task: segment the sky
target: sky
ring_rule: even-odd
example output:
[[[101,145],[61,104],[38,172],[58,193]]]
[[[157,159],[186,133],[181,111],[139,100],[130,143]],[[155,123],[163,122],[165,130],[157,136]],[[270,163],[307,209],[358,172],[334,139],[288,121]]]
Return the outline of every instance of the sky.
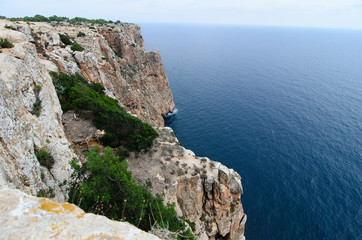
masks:
[[[0,9],[0,15],[8,17],[15,17],[32,16],[39,14],[46,16],[56,15],[69,17],[71,18],[76,16],[90,18],[101,18],[109,20],[118,20],[125,22],[141,23],[146,22],[179,23],[226,24],[257,25],[295,26],[314,27],[343,28],[353,28],[362,29],[362,0],[176,0],[63,0],[1,0]]]

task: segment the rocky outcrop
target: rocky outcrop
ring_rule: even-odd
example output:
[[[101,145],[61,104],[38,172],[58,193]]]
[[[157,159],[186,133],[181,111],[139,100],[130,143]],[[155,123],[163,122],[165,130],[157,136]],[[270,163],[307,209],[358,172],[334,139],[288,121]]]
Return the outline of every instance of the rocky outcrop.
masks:
[[[42,189],[46,189],[50,187],[54,189],[57,201],[65,201],[66,193],[57,184],[68,179],[70,175],[70,167],[68,163],[75,155],[64,133],[61,121],[62,111],[51,78],[48,73],[49,70],[57,70],[56,66],[50,61],[39,58],[35,45],[31,43],[30,29],[24,24],[19,24],[17,28],[22,29],[24,33],[3,28],[10,22],[2,20],[0,24],[0,38],[6,38],[15,44],[13,48],[3,49],[0,55],[0,187],[7,187],[20,189],[29,194],[35,195]],[[34,153],[34,145],[43,148],[55,158],[55,165],[49,170],[39,164]],[[33,104],[41,100],[39,116],[32,114]]]
[[[154,146],[150,151],[139,154],[132,154],[128,160],[129,169],[132,171],[134,178],[147,187],[156,194],[164,194],[165,201],[169,203],[176,203],[176,209],[179,216],[182,216],[189,220],[194,227],[195,233],[199,239],[244,239],[244,232],[246,219],[239,196],[243,193],[243,191],[239,174],[218,162],[213,161],[205,157],[197,157],[193,152],[182,147],[177,139],[174,135],[172,129],[167,127],[160,127],[158,130],[160,136],[155,139]]]
[[[57,203],[45,198],[38,198],[27,195],[20,191],[7,189],[0,189],[0,239],[6,239],[10,240],[15,239],[107,239],[130,240],[142,239],[143,240],[159,240],[159,238],[151,234],[145,232],[126,222],[119,222],[110,220],[105,217],[85,212],[73,204],[65,203]]]
[[[163,126],[164,122],[162,116],[173,111],[174,107],[173,98],[161,59],[160,54],[156,51],[145,52],[144,41],[141,35],[140,26],[133,24],[111,24],[107,27],[103,26],[97,26],[91,27],[87,25],[76,26],[67,24],[52,26],[46,23],[32,23],[28,26],[35,41],[41,56],[54,62],[58,67],[60,71],[69,74],[73,74],[78,71],[89,81],[100,83],[106,88],[109,95],[117,99],[122,106],[128,111],[141,119],[155,126]],[[67,34],[82,46],[86,50],[82,51],[72,51],[70,46],[64,46],[60,41],[58,33]],[[79,32],[85,33],[85,36],[78,36]]]

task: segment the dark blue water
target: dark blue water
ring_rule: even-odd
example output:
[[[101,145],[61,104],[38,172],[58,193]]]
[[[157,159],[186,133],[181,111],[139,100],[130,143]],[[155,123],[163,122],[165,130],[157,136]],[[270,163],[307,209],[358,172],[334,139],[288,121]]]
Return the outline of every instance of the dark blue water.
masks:
[[[172,127],[182,143],[200,156],[207,156],[233,168],[241,174],[244,188],[243,205],[248,217],[245,236],[250,240],[259,239],[362,239],[362,31],[346,30],[263,27],[246,27],[187,25],[141,24],[147,50],[158,49],[161,54],[173,93],[178,113],[166,123]]]

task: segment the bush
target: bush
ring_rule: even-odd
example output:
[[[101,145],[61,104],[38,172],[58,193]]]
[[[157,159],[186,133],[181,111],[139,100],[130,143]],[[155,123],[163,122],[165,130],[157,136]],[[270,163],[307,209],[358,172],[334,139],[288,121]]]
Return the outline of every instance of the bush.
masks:
[[[61,17],[54,15],[52,16],[50,16],[49,19],[51,21],[58,21],[56,22],[66,21],[70,19],[66,17]]]
[[[14,27],[6,24],[4,27],[7,29],[16,30],[18,30]]]
[[[84,49],[81,45],[76,42],[75,41],[71,47],[71,50],[76,51],[83,51]]]
[[[37,100],[33,105],[33,110],[29,112],[32,114],[37,116],[38,117],[40,116],[40,112],[42,107],[41,105],[42,101],[41,100]]]
[[[41,166],[43,166],[50,170],[53,166],[55,161],[54,160],[53,156],[44,149],[43,148],[39,148],[35,145],[34,144],[34,149],[36,157]]]
[[[1,48],[12,48],[14,46],[9,40],[5,38],[5,39],[0,38],[0,44]]]
[[[40,189],[37,193],[37,197],[39,197],[54,198],[55,196],[54,189],[50,187],[47,189]]]
[[[113,49],[114,52],[116,56],[120,57],[118,58],[123,58],[122,51],[117,51]]]
[[[98,146],[87,153],[88,160],[81,166],[77,164],[73,159],[70,164],[74,170],[69,191],[69,196],[70,202],[77,204],[85,211],[104,215],[111,219],[118,220],[125,220],[148,232],[156,222],[162,228],[168,228],[172,232],[180,231],[182,235],[186,234],[186,225],[183,219],[178,218],[173,205],[164,206],[162,196],[153,196],[151,192],[144,187],[136,184],[132,176],[131,172],[127,170],[127,162],[123,159],[121,159],[114,154],[112,148],[108,147],[104,149],[104,154],[100,154],[100,150]]]
[[[60,40],[66,45],[70,45],[74,43],[72,42],[69,35],[65,33],[66,34],[59,34]]]
[[[113,147],[123,146],[130,150],[137,150],[146,149],[152,147],[153,139],[158,136],[157,132],[148,124],[143,122],[137,118],[130,115],[118,104],[117,100],[110,98],[105,95],[103,86],[97,83],[90,83],[80,75],[70,76],[53,72],[51,74],[53,78],[54,85],[57,86],[57,91],[63,112],[70,110],[74,110],[81,114],[85,111],[91,112],[93,122],[98,129],[105,130],[106,133],[102,139],[103,144]],[[58,92],[59,86],[62,86],[62,93]]]
[[[84,37],[85,35],[85,33],[83,32],[78,32],[77,37]]]

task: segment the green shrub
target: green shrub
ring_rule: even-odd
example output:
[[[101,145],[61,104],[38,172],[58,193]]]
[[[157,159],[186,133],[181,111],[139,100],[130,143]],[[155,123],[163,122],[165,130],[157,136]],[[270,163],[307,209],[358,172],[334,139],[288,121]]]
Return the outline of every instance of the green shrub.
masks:
[[[54,198],[55,196],[54,189],[50,187],[47,189],[40,189],[37,193],[37,197],[39,197]]]
[[[49,169],[50,170],[54,164],[54,159],[52,155],[44,149],[43,148],[39,148],[36,146],[34,146],[34,149],[36,157],[41,166],[43,166]]]
[[[70,164],[74,170],[72,177],[72,182],[70,183],[69,196],[70,202],[77,204],[85,211],[104,215],[111,219],[118,220],[125,220],[146,231],[147,231],[157,222],[161,228],[167,228],[173,232],[180,231],[182,235],[186,234],[186,225],[183,219],[178,218],[173,205],[164,206],[162,196],[153,196],[151,192],[144,187],[136,184],[132,176],[131,172],[127,170],[127,162],[114,154],[112,148],[108,147],[104,149],[104,154],[100,154],[100,148],[98,146],[86,154],[88,159],[82,166],[78,165],[73,159]],[[192,237],[192,233],[188,236]]]
[[[85,33],[83,32],[78,32],[77,37],[84,37],[85,35]]]
[[[95,29],[95,27],[91,26],[90,25],[89,29]]]
[[[31,112],[30,110],[30,113],[37,116],[38,117],[40,116],[40,112],[42,107],[41,105],[42,101],[41,100],[37,100],[33,105],[33,108]]]
[[[70,45],[74,43],[72,42],[69,35],[65,33],[66,34],[59,34],[60,40],[66,45]]]
[[[5,39],[0,38],[0,47],[3,48],[12,48],[14,46],[9,40],[5,38]]]
[[[76,51],[83,51],[84,49],[81,45],[76,42],[75,41],[71,47],[71,50]]]
[[[49,19],[51,21],[58,21],[56,22],[66,21],[70,19],[66,17],[61,17],[54,15],[52,16],[50,16]]]
[[[106,133],[102,139],[103,144],[113,147],[123,146],[130,150],[137,150],[146,149],[152,147],[153,139],[158,136],[157,132],[148,124],[143,122],[137,118],[130,115],[118,104],[117,100],[110,98],[105,95],[103,86],[97,83],[90,83],[80,75],[73,76],[69,76],[62,74],[52,73],[54,85],[63,87],[63,93],[61,93],[57,90],[59,99],[64,113],[69,110],[74,110],[82,114],[83,111],[91,112],[92,116],[92,120],[98,129],[105,130]]]
[[[35,22],[48,22],[50,21],[49,18],[45,17],[41,15],[38,14],[33,17],[28,17],[28,16],[21,18],[10,18],[11,21],[18,21]]]
[[[123,58],[122,51],[117,51],[112,48],[116,56],[120,57],[118,58]]]
[[[16,30],[18,30],[14,27],[6,24],[4,27],[7,29]]]
[[[70,19],[66,17],[62,17],[54,15],[49,17],[46,17],[38,14],[33,17],[27,17],[29,16],[23,17],[9,18],[9,20],[13,21],[17,21],[36,22],[44,22],[57,21],[55,22],[67,21],[71,23],[71,24],[78,25],[81,23],[90,23],[94,24],[94,23],[102,25],[103,24],[108,23],[112,23],[111,19],[109,21],[102,19],[90,19],[79,17],[77,17]],[[5,18],[7,17],[1,16],[0,15],[0,20],[1,18]],[[121,21],[116,21],[119,22]]]

